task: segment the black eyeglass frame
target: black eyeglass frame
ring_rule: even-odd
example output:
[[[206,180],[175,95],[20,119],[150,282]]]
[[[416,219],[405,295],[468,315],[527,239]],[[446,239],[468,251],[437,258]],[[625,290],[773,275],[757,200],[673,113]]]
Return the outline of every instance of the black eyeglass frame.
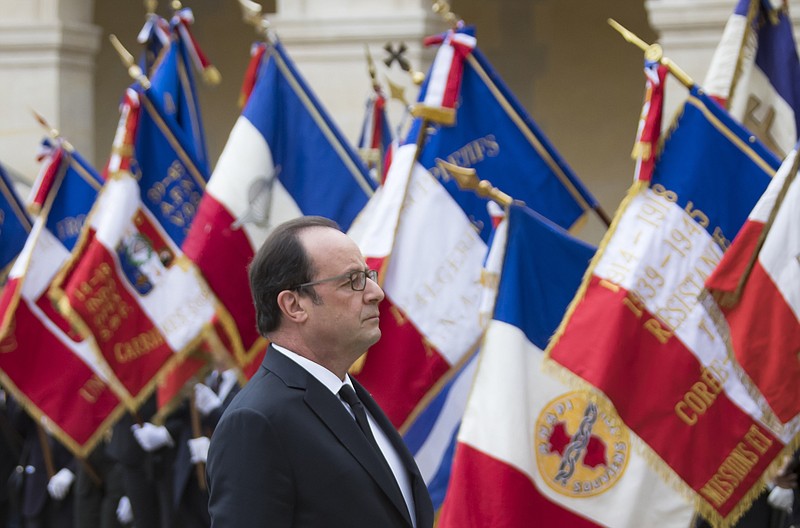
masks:
[[[351,289],[354,291],[364,291],[367,283],[367,278],[377,283],[378,279],[378,272],[375,270],[369,269],[367,270],[359,270],[353,271],[336,276],[300,284],[289,289],[296,290],[304,287],[313,286],[319,284],[349,278]]]

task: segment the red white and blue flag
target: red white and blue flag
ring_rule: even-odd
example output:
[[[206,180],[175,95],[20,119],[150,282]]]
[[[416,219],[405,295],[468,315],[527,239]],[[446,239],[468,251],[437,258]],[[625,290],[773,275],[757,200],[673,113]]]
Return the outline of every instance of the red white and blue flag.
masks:
[[[775,153],[782,157],[790,151],[800,137],[800,65],[791,21],[786,1],[760,0],[739,0],[733,13],[729,19],[712,61],[704,83],[705,91],[725,106],[731,114],[753,132]]]
[[[766,405],[749,389],[740,369],[730,360],[723,336],[701,301],[703,287],[774,174],[779,161],[709,97],[694,86],[659,155],[651,181],[637,180],[624,200],[562,324],[547,350],[550,358],[570,370],[610,399],[625,424],[642,440],[655,463],[685,491],[696,495],[699,511],[713,523],[732,523],[761,491],[763,474],[794,436],[776,421]]]
[[[0,382],[31,415],[77,456],[86,457],[108,429],[124,410],[118,398],[109,386],[114,380],[109,368],[94,352],[90,342],[72,331],[68,322],[53,307],[48,295],[50,283],[76,243],[83,223],[102,184],[99,175],[73,150],[60,141],[54,144],[46,141],[43,167],[32,192],[33,206],[38,210],[38,216],[21,254],[12,268],[0,300]]]
[[[482,238],[487,241],[492,229],[484,198],[460,192],[456,183],[436,165],[437,157],[461,167],[474,168],[481,177],[510,196],[523,201],[530,207],[565,229],[575,226],[585,214],[599,207],[598,203],[518,101],[477,46],[471,28],[461,28],[428,41],[432,43],[442,42],[433,65],[422,88],[414,113],[426,118],[416,118],[407,135],[406,143],[415,143],[423,122],[429,131],[419,156],[419,162],[439,180],[467,213],[482,226]]]
[[[795,382],[800,375],[797,353],[800,348],[800,242],[800,181],[797,177],[797,149],[787,156],[778,172],[754,208],[731,246],[706,282],[706,287],[714,294],[730,328],[730,343],[734,356],[754,383],[782,424],[796,422],[800,411],[800,388]]]
[[[280,43],[262,44],[263,53],[257,47],[253,56],[261,62],[251,69],[257,76],[243,112],[237,121],[208,184],[195,221],[183,247],[186,254],[198,266],[227,313],[221,322],[231,336],[226,344],[242,367],[258,366],[257,358],[265,351],[266,342],[256,331],[254,310],[249,291],[247,266],[273,225],[300,215],[321,215],[336,221],[346,230],[372,194],[376,185],[358,156],[339,131],[301,77]]]
[[[109,175],[85,224],[78,244],[51,286],[51,297],[84,338],[92,338],[97,351],[109,365],[123,387],[121,397],[131,406],[141,404],[154,389],[157,377],[183,354],[196,347],[215,316],[216,299],[193,265],[183,254],[163,226],[141,200],[140,180],[131,173],[137,168],[134,145],[138,136],[139,113],[147,104],[147,96],[138,84],[127,89],[109,166]]]
[[[357,366],[359,379],[370,390],[405,437],[426,480],[435,505],[441,504],[447,485],[455,438],[474,370],[475,353],[487,319],[480,316],[481,285],[469,282],[479,271],[495,224],[487,208],[487,199],[462,191],[437,162],[438,157],[460,166],[476,168],[480,176],[510,195],[541,207],[565,225],[572,226],[586,210],[575,199],[582,187],[546,140],[475,47],[475,39],[463,29],[438,38],[442,43],[415,110],[417,118],[405,144],[395,152],[385,185],[363,214],[352,233],[357,240],[370,240],[360,245],[371,266],[381,268],[385,297],[381,325],[384,337]],[[441,195],[435,205],[409,194],[407,199],[404,188],[421,193],[417,180],[437,182],[423,185]],[[452,245],[459,236],[461,225],[464,233],[477,230],[479,242],[469,242],[470,252]],[[414,259],[434,262],[433,271],[421,273],[413,268]],[[426,292],[411,300],[404,283],[418,283]],[[431,130],[418,153],[415,145],[423,122]],[[448,266],[459,271],[462,281],[451,280],[448,273],[435,274]],[[375,231],[363,239],[360,230],[368,222]],[[395,239],[395,228],[410,234]],[[447,127],[448,117],[455,117],[455,124]]]
[[[406,423],[434,387],[443,385],[448,377],[465,364],[476,350],[483,330],[480,317],[481,273],[487,246],[468,217],[440,183],[415,158],[417,145],[407,144],[398,149],[386,181],[350,233],[360,247],[369,267],[380,271],[380,281],[386,296],[380,308],[382,339],[371,348],[355,370],[357,377],[378,401],[394,425],[403,431]]]
[[[160,59],[162,50],[166,48],[170,45],[170,27],[169,22],[162,17],[154,13],[148,13],[144,24],[137,37],[137,41],[143,46],[143,50],[139,60],[139,66],[146,75],[150,75],[153,67]]]
[[[379,85],[375,84],[366,102],[365,114],[357,147],[369,170],[370,176],[378,183],[382,183],[385,175],[384,168],[384,163],[390,152],[394,139],[386,114],[386,98]]]
[[[441,507],[448,489],[456,444],[456,438],[467,403],[467,397],[472,386],[479,355],[478,349],[459,366],[448,371],[428,394],[403,426],[403,439],[413,455],[430,494],[435,510]],[[481,274],[481,301],[478,314],[481,324],[491,319],[500,269],[505,251],[508,221],[504,221],[506,211],[494,202],[488,202],[495,229],[490,240],[489,247]]]
[[[198,48],[187,28],[193,19],[190,9],[181,9],[176,13],[169,27],[168,40],[163,45],[150,73],[150,86],[141,92],[137,104],[129,109],[131,116],[128,124],[132,134],[132,153],[115,153],[114,156],[124,155],[130,156],[131,171],[138,178],[141,200],[176,245],[180,246],[188,233],[203,194],[210,171],[204,131],[194,77],[192,62]],[[164,20],[151,17],[143,30],[150,28],[151,42],[163,43]]]
[[[512,206],[509,211],[506,240],[496,240],[491,249],[499,255],[490,271],[499,282],[495,308],[479,353],[477,370],[458,437],[449,486],[437,525],[443,528],[542,526],[688,527],[694,511],[691,502],[669,487],[634,449],[634,439],[608,402],[585,391],[571,388],[543,368],[545,347],[569,305],[595,249],[575,239],[526,207]]]

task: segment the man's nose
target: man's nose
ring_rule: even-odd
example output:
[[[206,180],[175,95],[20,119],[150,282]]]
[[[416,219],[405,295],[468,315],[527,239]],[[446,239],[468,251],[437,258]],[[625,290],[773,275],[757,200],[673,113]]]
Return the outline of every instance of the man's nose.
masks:
[[[382,301],[385,295],[382,289],[377,282],[368,278],[366,279],[365,294],[365,301],[370,302],[378,302]]]

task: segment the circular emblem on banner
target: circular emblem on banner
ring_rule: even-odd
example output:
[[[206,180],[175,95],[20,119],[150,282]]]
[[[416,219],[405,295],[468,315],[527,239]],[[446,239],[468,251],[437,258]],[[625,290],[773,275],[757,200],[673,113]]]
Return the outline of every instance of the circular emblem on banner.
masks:
[[[602,407],[589,399],[587,393],[577,391],[564,394],[553,400],[545,406],[537,419],[535,431],[535,452],[538,469],[544,481],[555,491],[566,496],[578,498],[597,495],[611,488],[624,473],[630,456],[630,442],[629,433],[610,405]]]

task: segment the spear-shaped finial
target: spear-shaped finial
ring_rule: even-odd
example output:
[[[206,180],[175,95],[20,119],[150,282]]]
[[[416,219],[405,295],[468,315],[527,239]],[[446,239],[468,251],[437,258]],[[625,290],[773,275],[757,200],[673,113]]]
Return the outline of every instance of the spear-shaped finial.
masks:
[[[378,87],[379,85],[377,78],[377,74],[375,64],[367,44],[365,44],[365,53],[367,61],[368,68],[368,72],[372,82],[373,87]]]
[[[144,89],[149,89],[151,85],[149,79],[144,74],[141,69],[136,63],[132,54],[126,49],[115,35],[109,35],[109,39],[125,65],[127,66],[129,76],[140,83]]]
[[[488,180],[479,180],[476,170],[473,168],[462,167],[445,161],[436,157],[435,163],[450,176],[455,179],[460,188],[473,191],[479,196],[491,199],[504,207],[508,207],[514,202],[513,198],[492,185]]]
[[[672,61],[668,58],[663,56],[663,50],[658,43],[648,44],[632,32],[614,20],[609,18],[607,21],[614,29],[620,33],[625,40],[640,48],[645,54],[646,59],[658,62],[666,66],[669,70],[681,83],[690,88],[695,84],[689,75]]]
[[[454,30],[458,25],[459,21],[461,20],[459,16],[452,12],[450,4],[445,0],[435,0],[432,6],[432,10],[443,18],[443,20],[449,24]]]
[[[41,126],[47,130],[49,135],[53,138],[57,138],[60,137],[60,132],[55,128],[39,113],[35,109],[30,109],[36,120]]]
[[[241,8],[244,22],[255,27],[258,34],[263,36],[269,40],[273,40],[270,32],[270,25],[265,15],[262,14],[262,6],[256,2],[249,0],[238,0]]]
[[[35,110],[31,108],[30,110],[36,120],[47,132],[50,137],[58,141],[69,151],[73,150],[73,146],[61,135],[59,130],[54,127],[39,113]]]

